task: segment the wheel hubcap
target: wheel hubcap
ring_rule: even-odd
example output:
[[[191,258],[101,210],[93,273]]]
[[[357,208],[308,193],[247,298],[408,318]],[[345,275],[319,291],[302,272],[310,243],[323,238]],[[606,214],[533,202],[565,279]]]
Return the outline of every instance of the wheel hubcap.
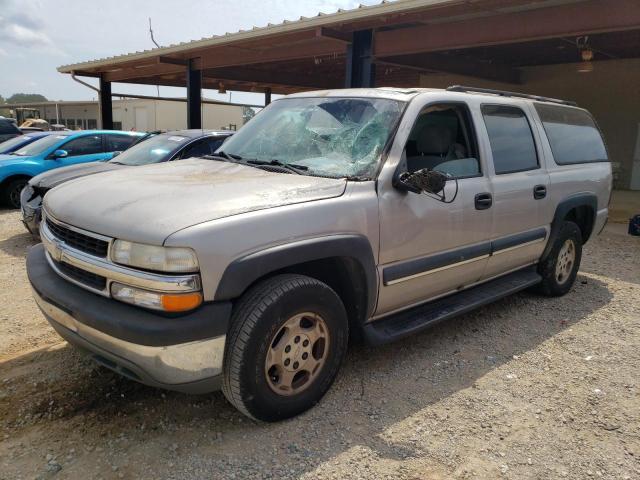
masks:
[[[9,199],[11,203],[12,206],[16,208],[20,206],[20,197],[22,189],[26,186],[26,181],[25,183],[21,183],[17,186],[13,190],[9,192]]]
[[[555,268],[556,279],[559,284],[564,284],[570,276],[574,266],[575,260],[575,245],[572,239],[567,239],[564,243],[559,253]]]
[[[307,312],[293,316],[285,322],[271,340],[265,363],[265,373],[269,386],[275,393],[286,396],[298,394],[310,386],[321,370],[328,355],[329,343],[329,333],[325,321],[317,314]]]

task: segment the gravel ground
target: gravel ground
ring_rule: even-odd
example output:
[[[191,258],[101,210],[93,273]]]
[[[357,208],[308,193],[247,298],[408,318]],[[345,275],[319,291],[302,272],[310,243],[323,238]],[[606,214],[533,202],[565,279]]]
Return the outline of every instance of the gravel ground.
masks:
[[[24,269],[24,254],[33,242],[24,232],[16,212],[0,211],[0,440],[0,479],[33,478],[146,478],[193,479],[197,478],[404,479],[495,478],[518,479],[640,479],[640,400],[638,378],[640,363],[640,239],[627,236],[622,225],[613,225],[586,247],[582,270],[572,292],[563,298],[549,299],[523,293],[441,325],[411,339],[379,348],[353,347],[333,388],[317,407],[297,418],[276,424],[253,423],[234,410],[220,393],[203,396],[190,396],[148,388],[123,379],[83,358],[58,338],[39,313],[31,299]]]

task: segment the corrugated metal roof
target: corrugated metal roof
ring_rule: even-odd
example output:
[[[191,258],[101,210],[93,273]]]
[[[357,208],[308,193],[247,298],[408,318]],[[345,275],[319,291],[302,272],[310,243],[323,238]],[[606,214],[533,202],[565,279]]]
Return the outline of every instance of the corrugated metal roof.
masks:
[[[58,71],[62,73],[68,73],[145,58],[178,53],[193,49],[211,46],[219,46],[237,41],[254,39],[262,36],[286,33],[339,23],[364,19],[381,15],[402,13],[422,8],[452,3],[460,3],[461,0],[382,0],[380,4],[366,6],[362,4],[355,8],[347,10],[341,9],[332,13],[325,13],[319,12],[315,17],[302,17],[294,21],[285,20],[278,24],[268,24],[262,27],[254,27],[249,30],[239,30],[238,32],[212,36],[159,48],[146,50],[68,65],[58,67]]]

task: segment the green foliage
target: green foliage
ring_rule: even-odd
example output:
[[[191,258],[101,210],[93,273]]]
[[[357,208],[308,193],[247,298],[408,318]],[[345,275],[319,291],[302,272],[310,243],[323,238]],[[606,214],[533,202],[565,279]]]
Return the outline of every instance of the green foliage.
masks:
[[[250,107],[244,106],[242,110],[243,122],[244,123],[246,123],[255,116],[256,113],[254,109]]]
[[[47,98],[42,95],[38,94],[16,93],[6,99],[6,103],[23,103],[42,102],[46,102]]]

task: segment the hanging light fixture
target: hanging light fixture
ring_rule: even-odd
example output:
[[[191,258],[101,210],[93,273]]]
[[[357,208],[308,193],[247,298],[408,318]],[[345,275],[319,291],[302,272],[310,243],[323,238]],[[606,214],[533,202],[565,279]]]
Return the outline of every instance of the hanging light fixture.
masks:
[[[594,57],[594,51],[589,47],[588,42],[588,35],[583,37],[578,37],[576,40],[576,44],[579,50],[581,62],[578,66],[578,73],[591,73],[594,69],[593,61]]]

